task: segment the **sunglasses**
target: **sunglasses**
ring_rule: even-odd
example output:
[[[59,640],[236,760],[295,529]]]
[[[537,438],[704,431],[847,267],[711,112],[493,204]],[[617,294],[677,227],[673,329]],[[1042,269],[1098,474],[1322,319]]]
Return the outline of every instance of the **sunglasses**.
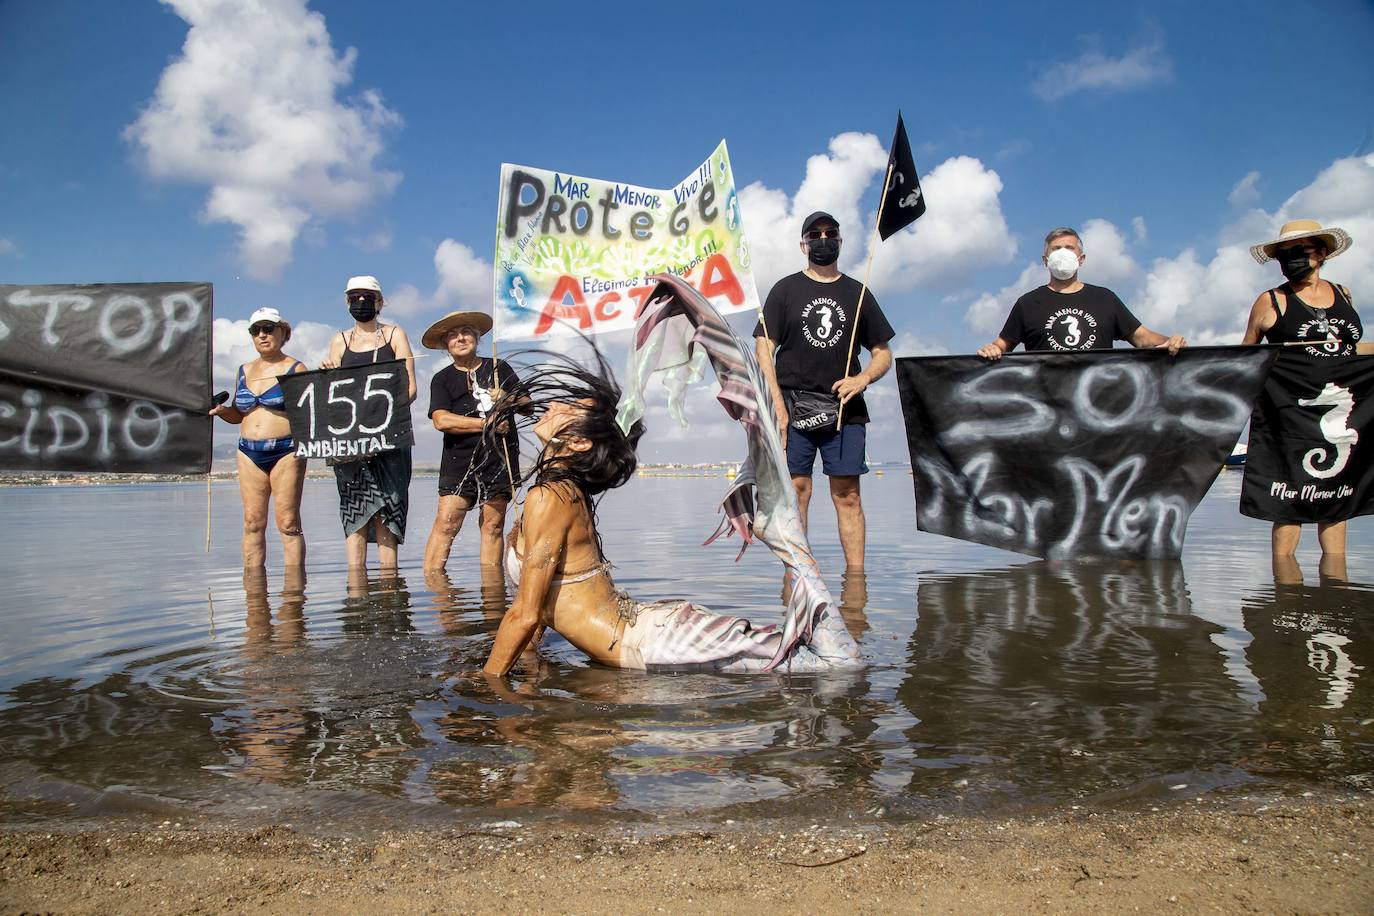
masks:
[[[1280,257],[1288,257],[1296,255],[1301,255],[1310,257],[1316,253],[1317,249],[1312,246],[1297,246],[1292,247],[1276,249],[1276,255]]]
[[[275,323],[271,322],[260,322],[249,327],[250,335],[255,337],[264,334],[273,334],[279,326]]]
[[[373,292],[354,292],[348,294],[346,298],[348,302],[377,302],[377,294]]]
[[[816,241],[824,238],[840,240],[840,231],[838,227],[834,228],[820,229],[815,229],[809,230],[804,234],[804,238],[809,241]]]

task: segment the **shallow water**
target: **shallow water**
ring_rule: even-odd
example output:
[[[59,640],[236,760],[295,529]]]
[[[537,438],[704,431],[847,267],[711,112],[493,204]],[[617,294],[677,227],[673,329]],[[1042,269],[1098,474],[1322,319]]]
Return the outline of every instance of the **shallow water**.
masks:
[[[478,573],[472,529],[459,536],[448,577],[425,577],[418,565],[434,509],[434,478],[417,478],[400,575],[348,580],[332,481],[309,481],[303,509],[310,552],[306,580],[244,578],[239,566],[237,486],[216,483],[212,552],[204,553],[206,488],[173,484],[0,490],[6,575],[0,590],[0,823],[60,823],[121,816],[331,825],[440,823],[599,812],[636,819],[778,816],[911,817],[952,810],[990,812],[1040,803],[1151,804],[1241,790],[1369,792],[1374,786],[1374,586],[1374,520],[1351,523],[1348,568],[1319,570],[1310,532],[1293,570],[1270,567],[1267,526],[1236,514],[1239,474],[1224,473],[1192,518],[1183,563],[1051,565],[915,531],[910,475],[894,470],[864,481],[869,530],[868,576],[844,578],[831,509],[818,500],[813,521],[817,554],[871,665],[843,676],[734,676],[626,673],[591,667],[557,636],[546,640],[547,663],[500,694],[476,675],[508,597],[503,583]],[[733,563],[737,542],[702,548],[725,478],[638,478],[602,503],[602,532],[620,584],[641,600],[680,597],[767,622],[780,616],[780,564],[758,546]]]

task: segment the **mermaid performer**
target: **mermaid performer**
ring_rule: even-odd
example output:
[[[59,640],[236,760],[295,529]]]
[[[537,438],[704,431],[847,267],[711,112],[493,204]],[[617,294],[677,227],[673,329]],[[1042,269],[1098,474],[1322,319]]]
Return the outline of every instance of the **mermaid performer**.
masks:
[[[506,551],[507,573],[517,585],[516,597],[501,621],[485,672],[503,677],[548,626],[597,662],[614,667],[643,669],[692,668],[731,672],[816,671],[859,666],[859,649],[845,628],[807,544],[772,413],[752,355],[705,299],[680,278],[661,275],[637,322],[630,357],[629,381],[624,392],[618,391],[599,352],[595,373],[564,359],[530,373],[520,397],[503,396],[494,408],[487,435],[503,421],[518,425],[530,404],[544,411],[532,428],[544,449],[526,476],[531,482],[521,519],[511,531]],[[596,502],[602,494],[627,482],[637,466],[635,447],[643,434],[644,392],[653,374],[663,372],[673,414],[681,421],[685,389],[710,361],[721,387],[716,399],[745,428],[749,455],[721,504],[726,517],[708,541],[737,532],[747,546],[756,537],[768,545],[787,567],[791,588],[783,626],[756,627],[745,618],[717,614],[686,601],[636,602],[614,585],[596,528]]]

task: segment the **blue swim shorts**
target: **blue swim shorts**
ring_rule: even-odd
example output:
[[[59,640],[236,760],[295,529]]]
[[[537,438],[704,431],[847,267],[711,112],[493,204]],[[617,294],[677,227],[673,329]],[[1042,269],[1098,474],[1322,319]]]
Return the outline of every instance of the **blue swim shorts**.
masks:
[[[827,476],[860,476],[870,471],[865,461],[866,423],[845,423],[838,433],[832,427],[820,430],[800,430],[794,427],[787,429],[787,456],[789,472],[794,476],[812,476],[817,451],[821,456],[823,473]]]

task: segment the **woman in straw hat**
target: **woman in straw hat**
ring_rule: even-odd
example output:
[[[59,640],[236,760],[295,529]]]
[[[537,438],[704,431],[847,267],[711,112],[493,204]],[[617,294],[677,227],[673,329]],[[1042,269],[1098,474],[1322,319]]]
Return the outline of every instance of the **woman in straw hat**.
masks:
[[[471,508],[480,504],[480,561],[483,566],[499,567],[506,511],[513,494],[513,481],[519,479],[519,437],[507,423],[498,450],[483,447],[483,432],[488,415],[502,391],[512,391],[518,382],[515,372],[504,362],[476,355],[480,337],[491,330],[494,320],[487,314],[471,311],[453,311],[436,321],[421,337],[425,348],[446,351],[453,362],[433,375],[428,414],[435,428],[444,435],[438,484],[439,508],[425,549],[424,568],[426,572],[443,571],[455,538]]]
[[[335,464],[334,468],[340,500],[340,512],[345,534],[347,564],[351,570],[366,567],[368,542],[376,542],[381,567],[396,568],[398,545],[404,541],[408,509],[408,493],[412,469],[410,448],[382,452],[367,459]],[[416,395],[413,353],[404,330],[394,325],[383,325],[378,318],[385,302],[380,285],[374,276],[356,276],[349,279],[344,296],[355,327],[333,338],[328,356],[321,364],[321,368],[345,368],[398,359],[405,360],[410,400]]]
[[[1374,352],[1374,344],[1362,343],[1362,325],[1347,288],[1320,278],[1323,264],[1347,250],[1353,242],[1348,233],[1336,227],[1324,228],[1315,220],[1303,219],[1284,223],[1277,238],[1250,248],[1257,262],[1277,261],[1286,283],[1261,293],[1252,305],[1242,344],[1283,344],[1311,341],[1310,345],[1294,348],[1315,359]],[[1347,526],[1341,521],[1318,523],[1318,539],[1324,555],[1344,556]],[[1301,524],[1274,522],[1271,547],[1276,558],[1294,555],[1301,533]]]
[[[232,398],[208,412],[240,427],[237,462],[244,517],[242,552],[245,569],[265,566],[266,552],[266,531],[269,503],[275,496],[275,520],[282,544],[285,567],[303,567],[306,552],[299,510],[307,461],[296,457],[289,423],[284,411],[285,399],[278,377],[306,370],[306,365],[281,351],[292,330],[276,308],[258,308],[249,319],[248,330],[258,357],[240,366]]]

